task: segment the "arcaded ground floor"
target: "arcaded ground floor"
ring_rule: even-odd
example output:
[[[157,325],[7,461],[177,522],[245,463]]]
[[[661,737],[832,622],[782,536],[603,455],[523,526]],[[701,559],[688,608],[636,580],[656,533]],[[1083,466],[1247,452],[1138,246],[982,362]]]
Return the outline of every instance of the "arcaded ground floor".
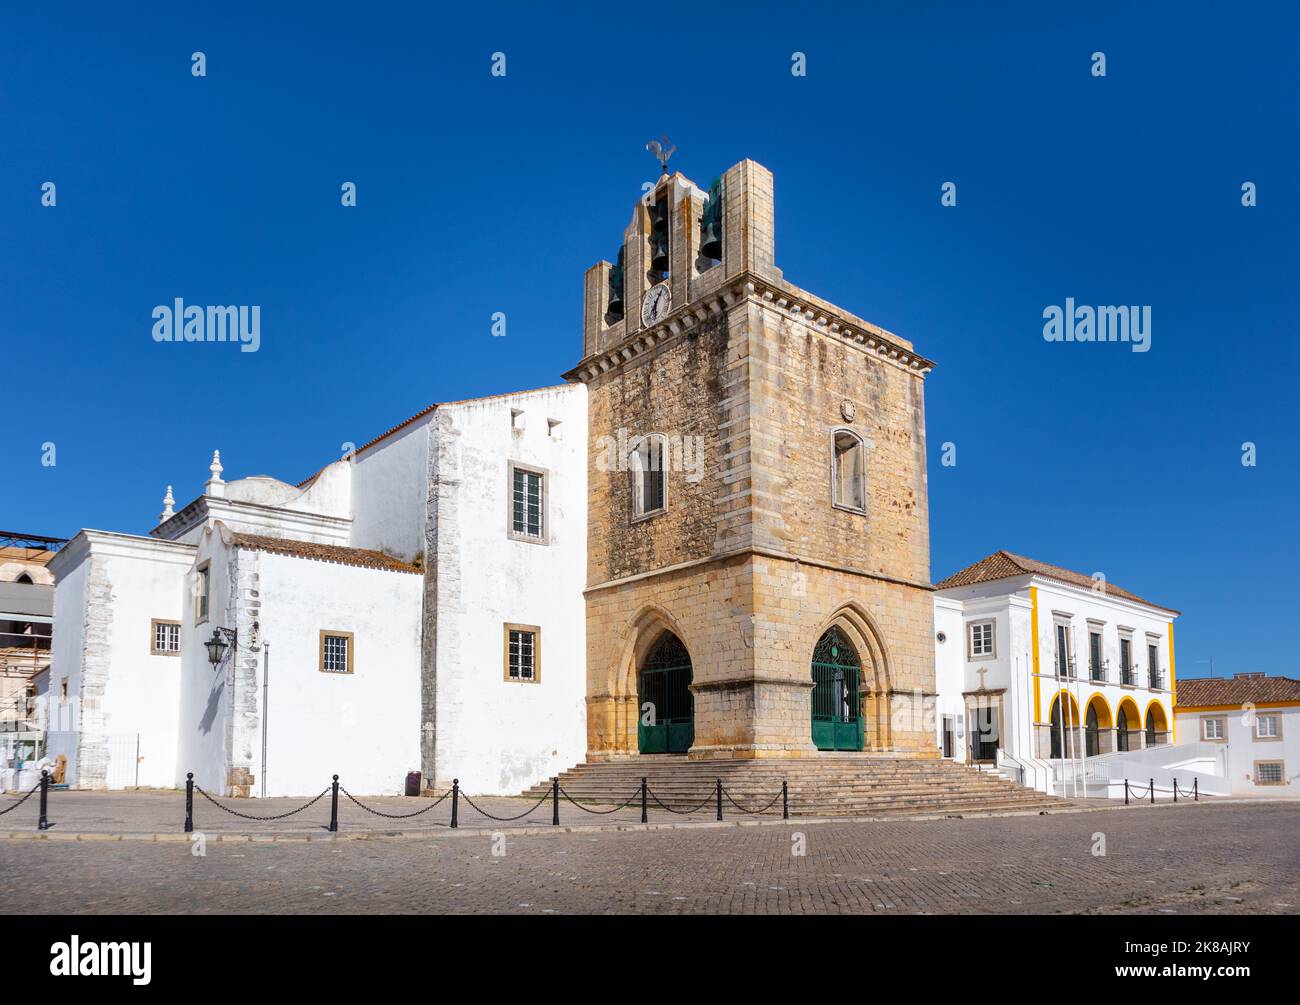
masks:
[[[0,840],[0,911],[14,913],[775,913],[779,914],[1059,913],[1300,914],[1300,804],[1225,802],[1127,807],[1034,816],[844,823],[693,824],[662,830],[622,829],[545,832],[511,829],[435,829],[402,838],[372,832],[322,840],[320,831],[299,830],[276,841],[232,840],[234,832],[211,833],[200,857],[186,840],[66,840],[34,840],[30,829]],[[135,817],[138,803],[88,804],[109,817]]]

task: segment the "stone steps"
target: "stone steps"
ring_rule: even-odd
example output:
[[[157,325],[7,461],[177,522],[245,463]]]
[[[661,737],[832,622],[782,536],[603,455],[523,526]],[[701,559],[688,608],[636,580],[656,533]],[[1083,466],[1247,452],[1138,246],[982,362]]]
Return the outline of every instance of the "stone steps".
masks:
[[[653,755],[617,761],[581,763],[558,776],[566,794],[581,802],[614,804],[638,795],[642,776],[658,801],[676,810],[690,809],[710,797],[720,777],[726,794],[745,807],[761,807],[773,799],[785,781],[792,816],[892,815],[937,812],[979,812],[1062,808],[1067,802],[1023,787],[1006,778],[945,760],[831,754],[815,758],[707,761],[692,761],[680,756]],[[524,795],[537,798],[550,789],[550,781],[530,788]],[[724,817],[739,811],[723,796]],[[780,815],[782,807],[778,798],[766,814]],[[704,816],[714,806],[711,801],[699,813]],[[660,809],[651,798],[651,809]]]

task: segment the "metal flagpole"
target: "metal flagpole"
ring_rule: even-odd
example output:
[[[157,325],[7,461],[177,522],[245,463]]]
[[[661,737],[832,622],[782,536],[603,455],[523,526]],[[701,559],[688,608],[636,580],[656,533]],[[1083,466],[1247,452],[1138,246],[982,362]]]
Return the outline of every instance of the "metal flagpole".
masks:
[[[269,643],[263,641],[264,663],[264,672],[262,718],[262,745],[261,768],[261,780],[262,798],[266,798],[266,775],[267,753],[268,719],[269,665]]]

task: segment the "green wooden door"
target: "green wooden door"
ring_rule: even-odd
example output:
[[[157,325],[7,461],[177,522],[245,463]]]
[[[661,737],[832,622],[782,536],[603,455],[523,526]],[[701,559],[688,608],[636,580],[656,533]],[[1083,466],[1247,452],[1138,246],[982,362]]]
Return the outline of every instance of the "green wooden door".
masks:
[[[819,750],[863,750],[863,731],[860,704],[859,683],[861,672],[860,662],[854,648],[837,628],[831,628],[820,639],[813,653],[812,674],[815,684],[812,696],[812,741]]]
[[[694,740],[693,697],[689,689],[692,673],[689,654],[679,639],[670,632],[665,632],[650,652],[638,676],[639,717],[638,722],[638,746],[640,753],[683,753],[689,749]]]

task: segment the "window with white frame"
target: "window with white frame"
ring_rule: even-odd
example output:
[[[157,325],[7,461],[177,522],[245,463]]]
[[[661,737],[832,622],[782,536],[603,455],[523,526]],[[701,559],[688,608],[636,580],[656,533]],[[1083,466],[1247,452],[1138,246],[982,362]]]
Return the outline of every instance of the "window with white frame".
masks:
[[[1072,642],[1070,626],[1068,622],[1058,619],[1055,624],[1056,657],[1057,673],[1059,677],[1069,677],[1073,676]]]
[[[323,629],[320,633],[320,671],[326,673],[349,674],[354,672],[354,633]]]
[[[1159,650],[1157,643],[1149,642],[1147,646],[1148,670],[1149,684],[1151,689],[1159,689],[1161,685]]]
[[[1255,783],[1263,785],[1277,785],[1284,784],[1285,774],[1283,761],[1261,761],[1255,763]]]
[[[1260,739],[1280,739],[1281,731],[1280,714],[1256,714],[1256,725],[1255,736]]]
[[[994,646],[994,622],[989,620],[970,623],[968,631],[969,648],[969,657],[973,659],[993,657],[995,653]]]
[[[1206,740],[1221,740],[1225,738],[1225,732],[1226,720],[1222,717],[1202,718],[1202,738]]]
[[[865,452],[862,438],[852,431],[841,429],[832,433],[832,497],[834,506],[861,512],[865,511]]]
[[[1132,643],[1132,638],[1121,636],[1120,641],[1120,660],[1121,684],[1133,684]]]
[[[649,434],[639,441],[630,458],[632,479],[633,511],[635,517],[643,517],[666,510],[667,466],[666,438],[661,434]]]
[[[512,463],[510,467],[510,537],[542,543],[545,539],[546,523],[545,519],[546,497],[545,472],[517,465]]]
[[[158,619],[153,619],[151,623],[151,655],[180,655],[180,622]]]
[[[1103,641],[1101,631],[1094,629],[1089,632],[1089,640],[1090,672],[1092,680],[1105,681],[1105,670],[1103,662]]]

